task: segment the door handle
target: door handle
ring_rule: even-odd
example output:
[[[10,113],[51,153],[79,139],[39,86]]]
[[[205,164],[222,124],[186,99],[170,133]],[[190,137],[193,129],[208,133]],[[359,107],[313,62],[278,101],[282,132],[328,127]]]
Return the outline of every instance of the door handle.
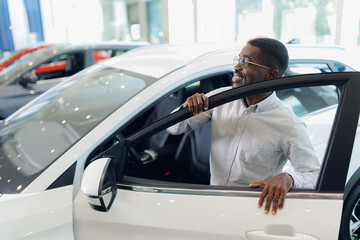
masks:
[[[262,232],[262,230],[260,230],[250,231],[246,232],[246,239],[249,240],[304,240],[302,239],[311,240],[319,240],[319,239],[313,236],[308,235],[301,233],[297,233],[293,227],[289,225],[281,224],[275,224],[273,225],[267,225]]]

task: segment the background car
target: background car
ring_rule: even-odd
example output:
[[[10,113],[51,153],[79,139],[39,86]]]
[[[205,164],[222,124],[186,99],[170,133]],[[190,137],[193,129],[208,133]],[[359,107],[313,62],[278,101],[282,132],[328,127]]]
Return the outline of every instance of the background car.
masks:
[[[0,72],[5,68],[9,66],[14,63],[14,62],[19,61],[22,59],[24,59],[25,55],[27,57],[31,54],[29,53],[33,53],[37,50],[51,46],[48,44],[44,45],[42,45],[30,47],[23,49],[20,50],[14,53],[7,57],[1,58],[0,61]]]
[[[172,124],[191,116],[185,109],[172,115],[168,114],[194,92],[207,92],[215,88],[231,84],[233,57],[239,54],[241,47],[225,50],[205,45],[183,46],[156,46],[135,49],[118,57],[104,61],[84,70],[45,93],[22,108],[3,122],[0,131],[0,210],[5,217],[0,219],[0,237],[6,239],[71,239],[74,233],[75,239],[98,239],[106,234],[107,238],[168,239],[172,236],[179,239],[228,239],[263,236],[272,232],[287,232],[290,237],[299,236],[323,239],[337,239],[339,233],[343,203],[345,207],[342,230],[345,235],[355,221],[352,214],[360,195],[357,183],[360,157],[358,151],[360,135],[356,133],[358,127],[360,78],[359,73],[315,74],[288,77],[249,85],[213,96],[210,101],[211,107],[256,92],[274,90],[309,126],[309,135],[320,159],[324,162],[318,184],[315,189],[293,189],[288,195],[284,209],[275,216],[266,215],[256,206],[261,189],[250,189],[246,186],[231,187],[223,186],[209,186],[208,181],[208,144],[204,144],[210,133],[204,128],[177,136],[170,136],[164,130]],[[288,74],[307,71],[326,72],[350,70],[354,71],[355,67],[342,49],[335,48],[289,47],[290,61]],[[101,185],[96,173],[108,172]],[[328,124],[323,125],[323,118],[328,112]],[[103,199],[99,194],[98,189],[103,189]],[[314,224],[321,225],[314,229]]]
[[[148,45],[148,43],[142,42],[105,42],[103,43],[75,45],[69,44],[55,44],[50,47],[36,51],[36,53],[17,63],[13,64],[0,72],[0,119],[4,119],[28,102],[55,85],[85,68],[98,62],[123,53],[134,48]]]

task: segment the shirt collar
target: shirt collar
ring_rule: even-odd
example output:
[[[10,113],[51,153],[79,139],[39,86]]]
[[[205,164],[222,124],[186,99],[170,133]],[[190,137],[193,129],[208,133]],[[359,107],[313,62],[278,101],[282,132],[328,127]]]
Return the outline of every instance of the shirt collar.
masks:
[[[242,99],[245,107],[247,110],[247,111],[254,112],[259,112],[263,111],[268,110],[274,106],[278,99],[276,95],[275,90],[273,93],[269,95],[269,96],[258,103],[253,105],[252,105],[246,108],[246,106],[244,99]]]

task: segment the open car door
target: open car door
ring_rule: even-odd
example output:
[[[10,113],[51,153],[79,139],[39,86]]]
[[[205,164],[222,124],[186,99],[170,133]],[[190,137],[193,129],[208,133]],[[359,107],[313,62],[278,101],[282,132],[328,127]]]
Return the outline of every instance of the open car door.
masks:
[[[344,193],[358,123],[360,104],[360,73],[338,73],[332,74],[304,75],[270,80],[233,89],[210,97],[210,108],[257,93],[307,87],[333,85],[339,93],[339,101],[328,130],[328,134],[322,143],[326,145],[321,161],[322,167],[316,189],[292,189],[287,195],[284,208],[275,215],[264,213],[264,209],[256,207],[262,188],[251,188],[245,186],[228,187],[169,180],[165,170],[155,178],[152,173],[158,171],[160,167],[149,167],[157,162],[155,155],[144,157],[144,151],[139,152],[138,144],[170,126],[191,116],[187,109],[183,109],[164,118],[139,131],[125,136],[120,129],[113,138],[106,141],[97,149],[105,149],[95,154],[90,155],[86,162],[78,163],[77,167],[83,174],[74,180],[82,187],[76,194],[74,202],[74,225],[75,239],[85,240],[106,238],[107,239],[207,239],[246,239],[250,240],[267,239],[338,239],[342,216]],[[311,119],[321,119],[322,114],[329,114],[325,110],[306,117],[314,132],[308,134],[323,134],[315,131],[320,129],[321,121],[312,126]],[[173,161],[171,153],[162,157],[169,163]],[[349,235],[349,221],[341,231]],[[346,188],[354,188],[350,183],[358,181],[350,180]]]

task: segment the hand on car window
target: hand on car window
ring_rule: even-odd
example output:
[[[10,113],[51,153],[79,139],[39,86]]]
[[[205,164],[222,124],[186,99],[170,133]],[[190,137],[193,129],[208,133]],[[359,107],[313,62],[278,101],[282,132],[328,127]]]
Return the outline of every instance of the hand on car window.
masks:
[[[184,108],[188,107],[189,111],[195,115],[202,113],[203,111],[208,109],[209,103],[208,97],[205,94],[201,93],[197,93],[193,95],[189,97],[188,97],[184,104],[181,106]]]

